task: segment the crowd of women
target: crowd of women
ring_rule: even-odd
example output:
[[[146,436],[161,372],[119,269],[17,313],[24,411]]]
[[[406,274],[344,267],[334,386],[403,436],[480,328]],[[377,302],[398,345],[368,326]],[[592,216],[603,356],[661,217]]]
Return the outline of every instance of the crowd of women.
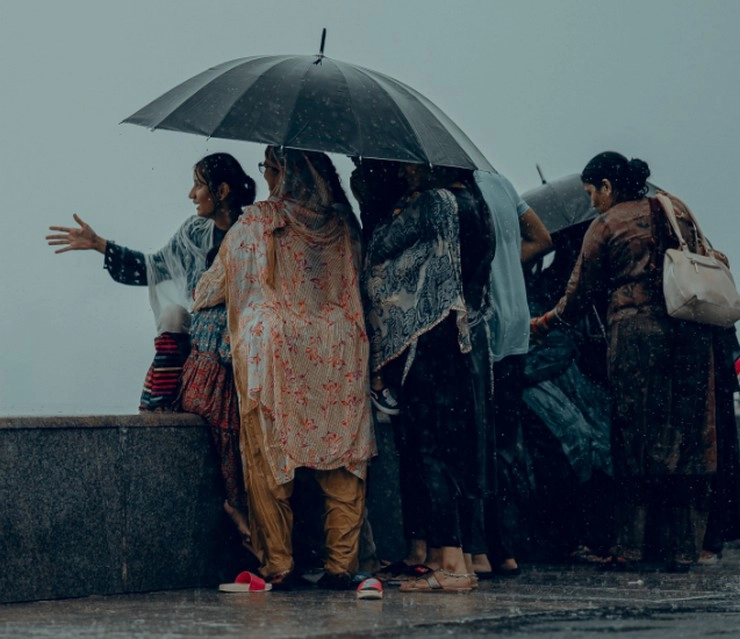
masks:
[[[398,485],[407,555],[377,568],[377,576],[407,592],[465,592],[476,588],[481,578],[519,574],[515,553],[520,522],[510,513],[520,497],[516,488],[521,449],[521,416],[526,354],[558,330],[571,330],[591,305],[605,305],[615,511],[613,536],[603,539],[605,566],[627,570],[645,561],[646,530],[658,521],[662,556],[670,570],[684,570],[698,560],[711,501],[728,482],[712,483],[718,461],[737,437],[718,438],[719,383],[734,366],[736,339],[709,327],[668,317],[659,284],[662,252],[675,243],[656,199],[645,197],[649,169],[644,162],[605,152],[588,163],[581,178],[599,215],[590,226],[561,300],[531,320],[523,271],[553,247],[546,228],[503,176],[461,169],[356,158],[350,185],[361,210],[356,217],[327,154],[268,146],[259,168],[270,194],[257,203],[255,184],[231,155],[208,155],[195,165],[190,198],[197,209],[161,251],[148,255],[107,242],[76,214],[76,227],[53,227],[46,240],[60,252],[94,249],[103,254],[105,267],[116,282],[147,286],[157,323],[154,360],[145,378],[140,410],[180,410],[200,414],[210,425],[225,485],[225,508],[271,589],[296,587],[301,581],[293,547],[296,472],[311,474],[323,498],[323,511],[310,514],[323,521],[323,574],[318,584],[329,589],[353,588],[361,549],[373,546],[365,501],[368,463],[377,453],[373,413],[390,415],[399,463]],[[672,197],[688,238],[693,235],[686,205]]]

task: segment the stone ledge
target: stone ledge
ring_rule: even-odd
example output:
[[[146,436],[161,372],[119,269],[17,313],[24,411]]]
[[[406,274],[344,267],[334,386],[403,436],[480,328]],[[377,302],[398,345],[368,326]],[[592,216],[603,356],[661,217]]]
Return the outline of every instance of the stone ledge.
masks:
[[[187,427],[202,426],[206,424],[198,415],[187,413],[142,413],[129,415],[118,415],[60,416],[14,417],[0,417],[0,430],[9,429],[72,428],[76,429],[89,428],[120,428],[124,427],[139,428],[157,428],[165,426],[176,426]]]
[[[197,587],[211,587],[232,572],[234,534],[221,506],[224,498],[220,475],[207,428],[197,415],[172,414],[66,417],[13,417],[0,419],[0,602],[9,602]]]

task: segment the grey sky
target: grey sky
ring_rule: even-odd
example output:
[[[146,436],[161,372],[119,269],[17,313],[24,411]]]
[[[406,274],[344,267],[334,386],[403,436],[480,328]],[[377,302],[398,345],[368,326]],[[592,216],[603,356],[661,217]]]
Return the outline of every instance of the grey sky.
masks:
[[[256,144],[229,142],[118,124],[121,120],[169,88],[216,63],[256,54],[317,53],[322,26],[328,28],[326,55],[386,73],[416,88],[443,109],[474,141],[493,164],[522,192],[539,184],[535,163],[551,178],[579,171],[596,152],[611,149],[648,161],[654,182],[682,197],[696,212],[708,236],[740,272],[740,227],[736,220],[740,86],[740,2],[729,0],[310,0],[260,2],[247,0],[73,0],[57,1],[0,0],[0,151],[4,218],[0,244],[2,264],[0,330],[0,415],[135,413],[141,384],[153,352],[154,326],[145,289],[116,285],[102,269],[102,256],[88,251],[54,255],[43,239],[49,224],[69,224],[75,211],[102,236],[144,251],[159,249],[193,208],[187,198],[193,164],[206,153],[223,150],[233,153],[259,182],[259,197],[267,194],[255,168],[263,149]]]

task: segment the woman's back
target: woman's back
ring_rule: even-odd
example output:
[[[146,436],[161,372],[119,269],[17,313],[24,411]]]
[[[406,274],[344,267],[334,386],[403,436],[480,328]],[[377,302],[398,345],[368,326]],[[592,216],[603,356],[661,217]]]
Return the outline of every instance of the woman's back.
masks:
[[[577,283],[579,293],[587,293],[592,299],[605,294],[608,305],[607,317],[610,322],[635,314],[648,314],[660,318],[667,317],[662,289],[662,264],[665,248],[677,246],[677,241],[669,231],[664,212],[651,197],[618,203],[594,220],[584,236],[582,251],[568,285],[568,291],[572,293]],[[686,218],[680,218],[682,232],[692,248],[696,246],[692,227]],[[683,204],[674,198],[674,206],[679,213],[684,210]]]
[[[266,433],[269,465],[279,484],[289,480],[295,467],[334,468],[340,466],[350,467],[374,454],[374,438],[369,428],[368,369],[368,344],[359,292],[355,236],[350,223],[341,215],[325,216],[277,198],[248,207],[224,240],[216,268],[204,276],[198,291],[203,292],[210,279],[224,277],[233,355],[243,414],[259,406],[269,409],[274,426]]]

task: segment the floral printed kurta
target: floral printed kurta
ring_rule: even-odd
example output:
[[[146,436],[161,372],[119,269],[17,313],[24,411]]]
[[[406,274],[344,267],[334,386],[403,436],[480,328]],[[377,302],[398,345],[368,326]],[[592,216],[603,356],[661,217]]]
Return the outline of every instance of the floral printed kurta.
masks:
[[[343,467],[363,478],[367,460],[376,453],[369,402],[368,363],[369,349],[358,285],[358,235],[350,212],[324,216],[284,200],[272,199],[246,208],[226,237],[212,269],[203,276],[196,291],[196,309],[226,301],[236,385],[239,397],[244,446],[257,446],[264,455],[278,485],[292,480],[295,468],[302,466],[325,470]],[[266,419],[255,419],[259,410]]]

